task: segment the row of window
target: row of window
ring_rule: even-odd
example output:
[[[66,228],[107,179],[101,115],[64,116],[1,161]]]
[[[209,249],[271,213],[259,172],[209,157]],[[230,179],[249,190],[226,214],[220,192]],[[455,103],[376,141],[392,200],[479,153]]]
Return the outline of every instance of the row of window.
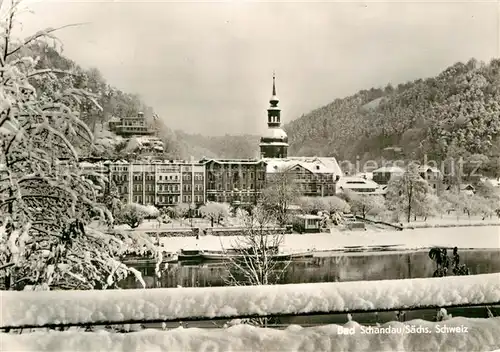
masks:
[[[179,180],[179,176],[177,175],[159,175],[158,178],[159,181],[175,180]],[[126,175],[116,175],[116,174],[112,176],[114,180],[126,181],[127,179]],[[204,177],[203,178],[203,173],[196,173],[194,176],[194,180],[199,181],[203,181]],[[145,176],[145,180],[148,181],[155,181],[155,175],[153,174],[146,174]],[[133,180],[136,181],[142,181],[143,179],[143,174],[133,175]],[[191,174],[183,174],[182,176],[183,180],[190,180],[192,179]]]
[[[143,203],[143,197],[139,195],[133,197],[133,202],[140,204],[157,204],[155,203],[164,204],[178,204],[181,196],[157,196],[155,202],[155,197],[151,195],[145,195]],[[203,196],[199,195],[195,195],[193,199],[190,195],[186,195],[182,197],[182,203],[191,203],[194,199],[194,202],[199,203],[203,203]]]
[[[161,191],[178,192],[180,191],[180,184],[162,184],[157,186],[157,191]],[[144,190],[147,192],[155,192],[155,184],[146,184]],[[141,184],[133,184],[133,192],[142,192],[143,189]],[[117,189],[119,193],[128,193],[128,186],[118,186]],[[190,192],[193,190],[190,184],[183,184],[183,192]],[[194,191],[202,192],[204,189],[202,184],[194,184]]]
[[[231,196],[223,195],[211,195],[206,197],[211,201],[218,202],[231,203],[237,201],[239,201],[243,203],[251,203],[255,201],[256,196],[254,195],[249,195],[244,194],[240,195]]]
[[[254,190],[254,185],[252,182],[248,187],[248,189],[246,184],[238,185],[239,184],[229,183],[225,184],[225,185],[224,189],[222,183],[218,183],[217,186],[217,190],[221,191],[224,190],[229,191],[237,189],[240,190]],[[215,183],[213,182],[209,182],[208,187],[208,189],[214,189],[215,187]],[[258,184],[257,190],[258,189],[260,189]]]

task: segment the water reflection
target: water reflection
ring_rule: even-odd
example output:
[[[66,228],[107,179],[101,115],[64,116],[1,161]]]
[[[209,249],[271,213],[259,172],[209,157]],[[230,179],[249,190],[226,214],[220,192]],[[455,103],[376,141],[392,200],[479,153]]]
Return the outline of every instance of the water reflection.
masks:
[[[430,260],[427,250],[417,251],[397,252],[363,253],[337,254],[325,257],[317,257],[295,260],[289,264],[279,283],[285,284],[292,283],[336,282],[345,281],[376,280],[432,277],[436,265]],[[229,264],[218,262],[207,262],[203,263],[192,261],[190,262],[170,263],[162,266],[161,278],[156,276],[154,265],[134,265],[137,269],[141,271],[148,288],[159,287],[196,287],[225,286],[229,278]],[[500,272],[500,250],[479,250],[461,250],[461,261],[469,267],[472,274],[478,274]],[[141,286],[133,277],[129,277],[123,284],[124,288],[140,288]],[[240,275],[239,279],[244,280]],[[233,274],[238,277],[238,273]]]

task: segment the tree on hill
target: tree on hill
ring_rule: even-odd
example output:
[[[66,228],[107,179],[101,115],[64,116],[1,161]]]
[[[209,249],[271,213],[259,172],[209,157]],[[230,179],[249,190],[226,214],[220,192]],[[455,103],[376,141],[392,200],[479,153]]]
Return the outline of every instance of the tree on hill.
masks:
[[[20,4],[15,0],[10,6],[5,2],[0,4],[0,12],[5,15],[0,20],[0,162],[3,166],[0,176],[0,273],[6,289],[17,290],[28,288],[61,289],[86,289],[116,287],[117,283],[132,272],[140,279],[140,273],[122,264],[118,259],[127,248],[153,248],[150,239],[144,236],[121,233],[103,233],[87,226],[93,218],[97,216],[108,221],[112,219],[111,213],[97,203],[98,188],[89,178],[98,176],[82,170],[78,164],[77,145],[91,144],[92,134],[80,118],[79,110],[84,100],[96,101],[93,95],[87,91],[70,87],[72,73],[56,69],[39,69],[37,58],[32,54],[31,47],[53,37],[54,29],[43,30],[21,41],[15,39],[12,34]]]
[[[387,195],[386,197],[389,208],[397,213],[402,213],[406,215],[406,219],[408,223],[411,221],[412,216],[415,216],[417,211],[425,201],[427,196],[431,191],[431,190],[426,181],[420,177],[418,170],[418,165],[411,163],[407,168],[403,175],[390,181],[387,188]]]

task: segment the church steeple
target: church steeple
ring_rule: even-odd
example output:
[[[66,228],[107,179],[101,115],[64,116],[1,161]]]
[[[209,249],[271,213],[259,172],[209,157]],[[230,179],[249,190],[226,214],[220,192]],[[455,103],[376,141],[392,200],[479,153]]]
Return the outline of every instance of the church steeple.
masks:
[[[267,122],[268,128],[266,133],[261,138],[260,145],[261,157],[266,158],[287,158],[288,138],[286,132],[281,127],[281,110],[278,106],[279,100],[276,91],[276,77],[273,71],[273,78],[272,95],[270,99],[270,106],[267,110],[268,117]]]
[[[281,123],[280,118],[280,114],[281,110],[278,106],[279,100],[276,93],[276,77],[274,71],[273,73],[273,80],[272,95],[269,102],[270,102],[270,106],[268,109],[268,127],[280,127]]]
[[[273,80],[272,95],[270,101],[271,107],[277,107],[279,100],[276,93],[276,78],[274,70],[273,72]]]

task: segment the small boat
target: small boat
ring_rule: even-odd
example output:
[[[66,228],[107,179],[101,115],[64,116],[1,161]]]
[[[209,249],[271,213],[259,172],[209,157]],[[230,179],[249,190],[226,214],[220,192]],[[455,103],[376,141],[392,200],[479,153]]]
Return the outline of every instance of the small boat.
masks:
[[[233,250],[224,252],[220,251],[205,251],[200,254],[201,260],[212,261],[220,261],[229,260],[242,259],[246,257],[252,257],[252,254],[244,254],[239,251]],[[269,253],[268,258],[272,260],[291,260],[295,259],[312,258],[314,253],[309,253],[292,253],[270,254]]]
[[[292,259],[298,259],[311,258],[315,255],[311,252],[305,252],[301,253],[292,253],[291,255]]]
[[[201,254],[205,252],[202,250],[186,250],[182,249],[178,255],[178,259],[179,261],[194,260],[201,260]]]
[[[163,251],[162,256],[162,263],[173,263],[178,261],[178,254],[176,253]]]
[[[245,257],[245,255],[236,251],[232,250],[228,250],[230,251],[203,251],[200,255],[201,260],[210,261],[221,261],[231,259],[241,259]]]

